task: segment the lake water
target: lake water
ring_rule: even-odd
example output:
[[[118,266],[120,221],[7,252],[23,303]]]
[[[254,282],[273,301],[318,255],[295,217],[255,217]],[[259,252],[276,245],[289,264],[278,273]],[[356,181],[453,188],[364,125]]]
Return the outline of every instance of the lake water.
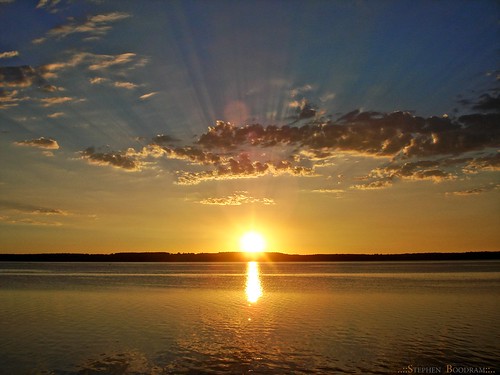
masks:
[[[496,261],[460,262],[247,263],[0,263],[0,374],[352,374],[451,373],[500,373],[500,262]]]

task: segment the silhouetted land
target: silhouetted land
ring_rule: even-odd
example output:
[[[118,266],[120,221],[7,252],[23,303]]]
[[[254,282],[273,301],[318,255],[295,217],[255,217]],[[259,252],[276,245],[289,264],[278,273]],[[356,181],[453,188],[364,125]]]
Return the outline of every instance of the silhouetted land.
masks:
[[[260,254],[249,254],[238,252],[200,253],[177,253],[155,252],[128,252],[105,254],[61,253],[27,254],[0,254],[0,261],[54,262],[245,262],[250,260],[276,262],[301,262],[346,261],[350,262],[357,261],[422,261],[455,260],[500,260],[500,251],[495,252],[436,253],[377,254],[323,254],[301,255],[272,252]]]

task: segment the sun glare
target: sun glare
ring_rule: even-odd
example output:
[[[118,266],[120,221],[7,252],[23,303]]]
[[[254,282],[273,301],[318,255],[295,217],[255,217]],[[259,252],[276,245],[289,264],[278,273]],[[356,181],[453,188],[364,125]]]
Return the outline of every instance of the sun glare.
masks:
[[[261,252],[265,249],[266,245],[265,239],[260,233],[254,232],[247,232],[241,237],[240,242],[240,249],[245,252],[250,253],[254,253]]]

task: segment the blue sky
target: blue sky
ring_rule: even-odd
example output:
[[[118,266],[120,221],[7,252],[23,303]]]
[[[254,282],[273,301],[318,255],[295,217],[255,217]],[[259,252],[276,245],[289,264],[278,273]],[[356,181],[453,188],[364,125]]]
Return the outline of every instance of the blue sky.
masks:
[[[253,228],[266,233],[270,250],[290,252],[379,252],[481,250],[498,249],[498,123],[498,50],[500,5],[495,1],[112,1],[0,0],[0,252],[65,251],[109,252],[113,250],[164,251],[233,251],[239,235]]]

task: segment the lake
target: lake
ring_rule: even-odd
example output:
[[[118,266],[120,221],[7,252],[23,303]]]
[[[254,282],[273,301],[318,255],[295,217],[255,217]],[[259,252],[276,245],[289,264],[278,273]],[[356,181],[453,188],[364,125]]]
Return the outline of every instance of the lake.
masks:
[[[451,373],[500,373],[500,261],[416,262],[238,263],[48,263],[0,262],[0,374],[360,374]]]

